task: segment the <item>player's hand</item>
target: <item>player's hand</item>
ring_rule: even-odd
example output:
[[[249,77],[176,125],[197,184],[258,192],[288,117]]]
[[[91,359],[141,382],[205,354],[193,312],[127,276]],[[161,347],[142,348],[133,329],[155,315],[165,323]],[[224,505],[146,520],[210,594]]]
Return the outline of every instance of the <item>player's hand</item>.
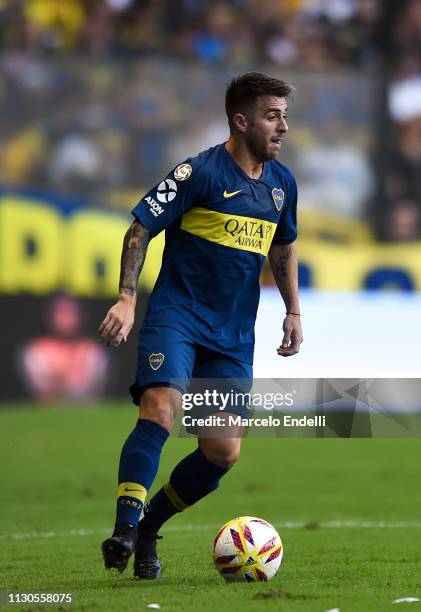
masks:
[[[298,353],[303,339],[300,317],[295,315],[287,315],[283,322],[283,330],[284,334],[281,346],[277,350],[278,355],[286,357],[291,356]]]
[[[134,322],[136,298],[129,296],[122,296],[115,305],[110,308],[105,318],[99,327],[98,332],[100,337],[100,341],[104,343],[108,346],[118,347],[123,341],[127,342],[127,337],[131,330]]]

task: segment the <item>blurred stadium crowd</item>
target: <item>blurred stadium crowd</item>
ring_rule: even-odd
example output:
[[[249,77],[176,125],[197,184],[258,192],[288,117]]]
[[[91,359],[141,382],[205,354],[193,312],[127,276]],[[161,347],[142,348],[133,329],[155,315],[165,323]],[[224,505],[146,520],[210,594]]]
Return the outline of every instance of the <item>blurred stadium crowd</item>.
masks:
[[[325,67],[360,64],[368,61],[373,44],[371,33],[377,14],[376,0],[126,0],[3,0],[1,38],[3,48],[19,47],[58,53],[77,51],[92,53],[121,54],[140,53],[175,54],[184,58],[199,59],[208,63],[234,62],[242,65],[270,61],[283,65],[300,64]]]
[[[391,240],[415,240],[421,238],[421,0],[408,0],[401,3],[397,2],[389,15],[389,22],[384,26],[390,31],[385,50],[385,60],[391,68],[388,92],[388,108],[391,130],[385,135],[380,134],[379,139],[390,138],[390,145],[386,143],[387,157],[384,163],[379,201],[385,200],[388,212],[384,224],[378,222],[382,237]],[[377,214],[382,214],[380,205]]]
[[[83,200],[95,205],[133,205],[142,191],[180,160],[227,137],[221,92],[232,73],[260,68],[295,84],[297,91],[291,114],[292,128],[283,158],[298,175],[303,208],[365,221],[377,239],[407,242],[421,238],[421,0],[393,0],[387,3],[371,0],[0,0],[0,111],[6,119],[0,129],[0,186],[9,189],[23,188]]]

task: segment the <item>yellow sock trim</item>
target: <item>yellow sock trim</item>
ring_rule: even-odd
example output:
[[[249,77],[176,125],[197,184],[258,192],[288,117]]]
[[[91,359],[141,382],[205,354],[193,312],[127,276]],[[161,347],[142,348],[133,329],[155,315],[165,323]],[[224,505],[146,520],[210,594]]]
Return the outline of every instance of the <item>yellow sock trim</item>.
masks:
[[[184,503],[182,499],[180,498],[170,482],[169,482],[164,486],[164,490],[171,503],[177,511],[182,511],[188,507],[188,504]]]
[[[147,494],[147,490],[143,486],[138,483],[128,482],[124,482],[119,484],[117,491],[117,498],[123,496],[134,498],[138,500],[144,504]]]

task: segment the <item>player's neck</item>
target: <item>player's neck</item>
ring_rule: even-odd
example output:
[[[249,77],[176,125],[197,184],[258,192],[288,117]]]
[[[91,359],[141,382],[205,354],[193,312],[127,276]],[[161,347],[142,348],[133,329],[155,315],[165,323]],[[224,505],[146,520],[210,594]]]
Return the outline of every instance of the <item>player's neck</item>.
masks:
[[[255,158],[244,144],[237,141],[231,137],[228,141],[225,146],[227,150],[231,155],[239,167],[252,179],[259,179],[263,171],[263,163]]]

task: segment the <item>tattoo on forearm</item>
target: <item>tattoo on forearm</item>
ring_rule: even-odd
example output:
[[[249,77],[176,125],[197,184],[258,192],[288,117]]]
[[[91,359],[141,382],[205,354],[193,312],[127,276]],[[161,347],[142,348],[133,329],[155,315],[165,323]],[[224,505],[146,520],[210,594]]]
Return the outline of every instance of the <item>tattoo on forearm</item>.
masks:
[[[139,275],[143,265],[146,255],[147,249],[150,239],[149,233],[138,221],[134,221],[126,233],[124,239],[121,260],[121,269],[119,286],[119,290],[130,295],[135,295],[136,293]]]
[[[288,249],[288,251],[283,255],[279,257],[275,264],[275,270],[276,280],[283,281],[287,275],[287,264],[290,258],[292,253],[292,249]]]

